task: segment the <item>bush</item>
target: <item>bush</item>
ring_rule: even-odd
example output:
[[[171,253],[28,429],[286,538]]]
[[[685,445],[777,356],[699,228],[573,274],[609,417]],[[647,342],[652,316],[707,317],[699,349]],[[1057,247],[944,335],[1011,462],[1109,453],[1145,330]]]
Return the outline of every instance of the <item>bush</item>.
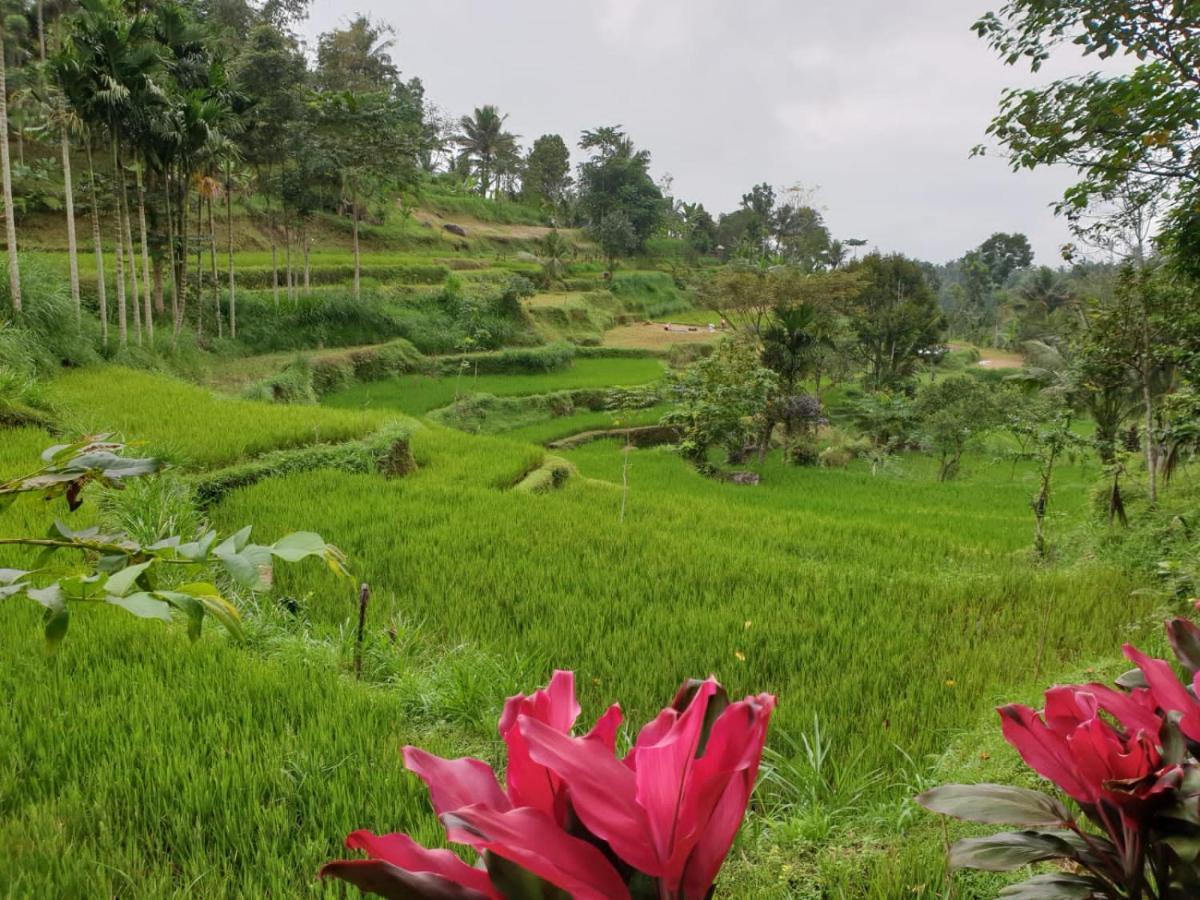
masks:
[[[560,342],[539,347],[506,349],[500,351],[452,356],[439,360],[443,374],[456,374],[464,362],[480,374],[541,374],[569,368],[575,358],[575,349],[571,344]]]
[[[20,260],[23,310],[19,318],[13,317],[7,274],[7,261],[0,261],[0,365],[26,375],[43,375],[61,367],[76,367],[99,361],[99,323],[86,314],[77,320],[66,280],[39,259],[22,256]]]
[[[786,452],[788,461],[793,465],[809,467],[817,465],[821,460],[822,454],[815,439],[809,436],[805,436],[791,443]]]
[[[307,358],[299,356],[279,373],[248,386],[242,393],[243,398],[268,402],[292,404],[315,404],[318,398],[313,386],[313,369]]]
[[[534,285],[530,280],[521,275],[514,274],[507,277],[500,294],[495,303],[495,310],[498,315],[507,318],[520,318],[522,314],[521,300],[533,296],[536,292]]]

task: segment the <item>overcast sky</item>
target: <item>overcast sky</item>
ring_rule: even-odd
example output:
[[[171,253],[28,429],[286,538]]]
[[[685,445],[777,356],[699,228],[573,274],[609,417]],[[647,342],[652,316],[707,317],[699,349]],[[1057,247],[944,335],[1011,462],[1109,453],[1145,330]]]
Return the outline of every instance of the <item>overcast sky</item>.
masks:
[[[1056,266],[1068,232],[1048,208],[1071,180],[1070,171],[1011,172],[1000,158],[971,159],[1004,87],[1036,83],[1026,71],[1004,67],[969,29],[975,18],[1000,0],[842,0],[837,4],[782,0],[363,0],[358,4],[313,0],[311,19],[301,29],[310,41],[360,10],[396,28],[394,59],[406,77],[420,76],[431,101],[455,118],[486,102],[499,106],[526,147],[541,133],[559,133],[573,147],[582,129],[620,123],[639,146],[652,151],[654,176],[671,173],[676,197],[702,201],[713,214],[737,207],[742,194],[757,182],[818,187],[818,202],[835,237],[864,237],[872,246],[939,262],[959,256],[997,230],[1028,233],[1039,261]],[[1040,80],[1064,72],[1049,65]]]

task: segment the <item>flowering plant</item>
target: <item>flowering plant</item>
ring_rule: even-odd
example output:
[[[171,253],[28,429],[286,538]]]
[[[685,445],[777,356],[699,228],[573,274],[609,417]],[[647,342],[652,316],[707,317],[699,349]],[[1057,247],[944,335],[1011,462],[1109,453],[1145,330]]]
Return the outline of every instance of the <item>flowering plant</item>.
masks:
[[[999,785],[945,785],[922,794],[916,800],[932,811],[976,822],[1022,826],[1025,830],[961,840],[950,848],[951,866],[1005,872],[1043,861],[1061,861],[1061,868],[1005,889],[1000,896],[1015,898],[1155,898],[1159,900],[1200,896],[1200,661],[1200,628],[1185,619],[1174,619],[1166,624],[1171,646],[1191,685],[1183,684],[1168,661],[1150,658],[1129,644],[1123,652],[1138,667],[1116,680],[1119,690],[1098,684],[1058,686],[1047,691],[1041,712],[1017,704],[999,708],[1003,735],[1033,770],[1056,785],[1072,802],[1068,804],[1038,791]]]
[[[433,805],[451,841],[471,846],[481,857],[473,867],[448,850],[428,850],[403,834],[378,835],[359,830],[346,837],[346,847],[366,851],[368,858],[330,862],[320,876],[341,878],[368,892],[391,898],[429,898],[435,900],[516,900],[570,896],[580,900],[620,900],[637,897],[703,900],[708,895],[744,816],[755,781],[775,698],[765,693],[732,703],[715,679],[685,682],[671,704],[641,730],[631,750],[622,758],[616,754],[616,735],[623,718],[619,706],[611,706],[583,737],[571,734],[580,712],[571,672],[557,671],[546,689],[508,699],[498,726],[509,756],[504,788],[486,763],[476,759],[442,759],[412,746],[403,748],[406,765],[427,783]]]

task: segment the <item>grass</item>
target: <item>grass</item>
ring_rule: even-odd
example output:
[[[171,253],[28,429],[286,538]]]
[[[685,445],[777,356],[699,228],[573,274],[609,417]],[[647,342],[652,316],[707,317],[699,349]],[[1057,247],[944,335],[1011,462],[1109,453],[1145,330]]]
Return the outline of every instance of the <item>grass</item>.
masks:
[[[71,430],[83,433],[112,432],[146,443],[150,451],[179,464],[200,467],[225,465],[271,450],[319,442],[336,442],[360,437],[372,431],[388,418],[385,414],[366,410],[355,411],[265,404],[221,396],[158,374],[109,366],[71,372],[54,382],[50,391],[51,400],[68,411],[63,421]]]
[[[413,415],[420,415],[452,403],[456,396],[481,393],[503,396],[542,394],[563,390],[648,384],[663,377],[663,366],[658,360],[630,358],[626,359],[577,359],[567,370],[535,375],[481,375],[475,378],[468,369],[461,376],[435,377],[420,375],[405,376],[378,382],[358,384],[323,399],[326,406],[342,409],[394,410]]]
[[[537,444],[544,444],[582,432],[620,427],[630,427],[657,424],[670,407],[666,403],[647,408],[624,411],[584,411],[504,430],[504,436],[514,440],[528,441]]]
[[[535,687],[557,666],[577,670],[586,716],[619,699],[634,724],[651,716],[685,676],[716,673],[735,695],[767,689],[780,697],[771,746],[798,764],[799,739],[820,721],[831,764],[864,780],[850,818],[824,821],[810,803],[777,820],[760,815],[741,840],[723,897],[941,896],[940,833],[914,821],[909,796],[942,770],[935,762],[999,700],[1032,699],[1041,686],[1096,659],[1113,656],[1122,637],[1140,635],[1159,602],[1113,565],[1068,557],[1039,568],[1030,561],[1032,472],[972,454],[960,481],[936,484],[931,459],[907,455],[890,474],[793,468],[769,457],[759,487],[745,488],[705,479],[665,448],[622,452],[614,441],[597,442],[566,454],[582,476],[541,497],[506,490],[544,459],[536,441],[565,418],[490,438],[424,425],[411,436],[419,472],[403,479],[325,470],[274,478],[228,495],[208,513],[223,532],[252,523],[259,541],[310,528],[347,551],[355,576],[373,587],[368,636],[370,686],[345,678],[353,592],[315,564],[277,570],[275,597],[291,597],[291,613],[269,598],[250,609],[248,643],[240,648],[213,631],[189,648],[179,630],[141,622],[107,609],[84,610],[57,657],[41,651],[37,608],[24,601],[0,605],[0,847],[0,884],[16,896],[318,896],[312,875],[352,827],[408,831],[432,841],[438,830],[415,780],[401,774],[397,745],[413,741],[443,753],[496,755],[492,718],[507,692]],[[198,468],[224,465],[270,448],[360,436],[400,411],[426,412],[453,397],[454,379],[399,379],[345,392],[338,401],[380,411],[268,406],[229,400],[161,376],[110,368],[69,373],[50,387],[67,418],[89,428],[122,431]],[[475,389],[514,394],[651,381],[663,371],[653,359],[583,359],[567,371],[536,376],[490,376]],[[1095,467],[1063,467],[1051,510],[1052,542],[1087,517]],[[27,469],[49,436],[22,428],[0,439],[0,474]],[[0,534],[41,533],[56,512],[25,500],[0,516]],[[998,753],[969,767],[977,781],[1011,777],[1013,760]],[[624,523],[617,524],[625,459],[630,486]],[[760,813],[781,804],[770,788],[759,798]]]

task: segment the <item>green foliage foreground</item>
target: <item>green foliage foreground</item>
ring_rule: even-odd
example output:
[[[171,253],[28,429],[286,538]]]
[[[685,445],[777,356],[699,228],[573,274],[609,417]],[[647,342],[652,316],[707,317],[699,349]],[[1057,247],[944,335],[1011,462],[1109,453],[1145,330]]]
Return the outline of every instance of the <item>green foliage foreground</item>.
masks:
[[[1110,649],[1114,632],[1149,615],[1156,599],[1130,593],[1130,579],[1100,562],[1033,568],[1028,553],[1031,472],[968,454],[959,481],[937,485],[928,459],[905,458],[901,477],[791,468],[769,458],[758,489],[712,482],[667,450],[632,450],[625,521],[619,526],[623,453],[607,441],[568,453],[580,473],[555,492],[533,495],[506,490],[542,463],[542,452],[527,445],[427,426],[411,433],[417,472],[399,479],[326,470],[298,472],[230,492],[208,514],[218,531],[251,523],[260,541],[311,528],[346,551],[355,572],[372,585],[366,686],[340,675],[355,602],[343,582],[311,562],[278,574],[275,598],[248,610],[245,647],[210,633],[189,651],[180,630],[129,620],[101,608],[79,616],[60,655],[46,658],[32,605],[0,604],[0,747],[1,886],[20,894],[220,897],[318,894],[314,871],[352,827],[407,830],[422,841],[436,841],[437,827],[411,779],[400,775],[399,744],[416,741],[448,756],[472,752],[495,759],[491,721],[505,695],[567,665],[578,671],[587,716],[620,696],[632,721],[647,718],[683,672],[712,672],[737,693],[762,688],[780,696],[775,749],[790,759],[817,717],[832,759],[864,778],[853,812],[899,829],[929,760],[994,700]],[[146,375],[114,405],[77,379],[133,378],[118,369],[69,377],[53,387],[56,399],[74,416],[120,414],[155,443],[195,442],[211,466],[298,440],[290,415],[323,417],[335,411],[212,400],[200,390]],[[1070,468],[1060,474],[1055,515],[1079,521],[1095,471]],[[15,472],[47,442],[41,431],[6,432],[0,452],[2,472]],[[34,533],[45,528],[45,509],[22,501],[0,517],[0,533]],[[769,785],[758,800],[760,813],[789,816]]]

